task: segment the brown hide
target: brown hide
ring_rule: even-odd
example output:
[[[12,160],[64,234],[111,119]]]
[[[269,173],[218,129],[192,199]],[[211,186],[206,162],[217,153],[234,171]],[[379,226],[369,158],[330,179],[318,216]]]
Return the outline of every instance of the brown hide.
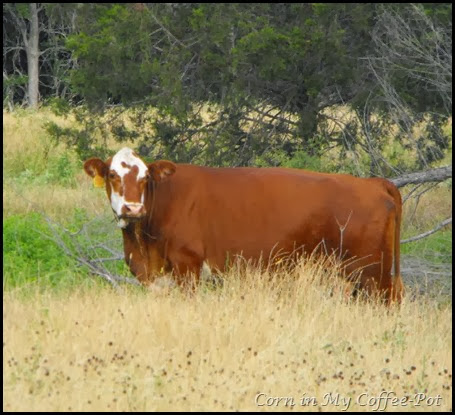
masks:
[[[152,282],[161,271],[173,271],[178,283],[182,284],[197,280],[204,261],[213,269],[223,270],[230,261],[239,255],[254,261],[263,260],[266,265],[271,257],[298,252],[300,247],[310,254],[316,247],[330,254],[334,252],[350,264],[346,268],[347,274],[362,270],[358,285],[369,293],[380,293],[389,301],[401,301],[403,288],[399,270],[399,250],[401,211],[401,197],[396,187],[387,180],[357,178],[348,175],[316,173],[302,170],[279,168],[213,168],[176,164],[175,172],[165,172],[166,180],[149,180],[145,199],[146,217],[139,222],[130,224],[123,230],[125,258],[133,273],[143,282]],[[155,177],[159,168],[153,164],[149,166]],[[391,273],[395,258],[394,278]]]

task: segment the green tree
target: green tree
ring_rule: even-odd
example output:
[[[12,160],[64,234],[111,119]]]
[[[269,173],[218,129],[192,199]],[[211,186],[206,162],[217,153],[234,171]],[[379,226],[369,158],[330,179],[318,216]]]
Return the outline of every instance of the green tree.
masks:
[[[444,4],[427,6],[403,4],[230,4],[142,4],[91,3],[79,5],[77,32],[68,37],[66,44],[78,64],[71,72],[71,88],[82,97],[86,106],[80,110],[80,118],[87,122],[80,131],[53,130],[62,137],[69,136],[71,144],[79,144],[80,152],[85,154],[97,152],[93,139],[96,129],[103,134],[113,133],[119,140],[134,139],[140,154],[215,165],[250,165],[259,160],[284,160],[280,157],[263,157],[269,154],[280,153],[290,160],[296,152],[305,152],[311,157],[317,157],[332,146],[340,147],[340,164],[348,154],[366,153],[369,160],[367,174],[387,175],[418,166],[419,158],[406,166],[395,166],[384,152],[392,124],[402,122],[393,117],[394,108],[383,101],[386,64],[379,67],[371,63],[393,59],[393,32],[387,32],[387,23],[401,20],[425,51],[436,33],[451,34],[450,5]],[[386,79],[402,100],[405,112],[418,112],[421,120],[425,113],[435,112],[440,115],[430,123],[432,137],[441,136],[433,143],[442,151],[420,152],[428,162],[440,159],[448,139],[440,134],[451,107],[451,89],[446,89],[444,94],[431,94],[426,74],[417,79],[414,71],[387,71]],[[346,122],[326,111],[340,104],[351,107],[355,117]],[[403,146],[420,144],[406,142],[405,138],[420,119],[415,116],[404,134],[397,135]],[[395,69],[404,63],[411,69],[412,61],[394,61]],[[423,10],[426,20],[416,18],[416,11]],[[131,121],[125,122],[126,108],[135,109],[127,112]],[[448,52],[447,37],[443,37],[444,50]],[[107,121],[103,115],[107,109],[110,114]],[[388,37],[384,45],[379,40]]]

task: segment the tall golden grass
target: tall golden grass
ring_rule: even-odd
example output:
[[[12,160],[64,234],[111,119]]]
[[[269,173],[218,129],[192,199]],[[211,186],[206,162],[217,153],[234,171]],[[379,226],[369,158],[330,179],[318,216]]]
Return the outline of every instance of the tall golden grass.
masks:
[[[403,225],[402,229],[405,233],[409,229],[418,229],[425,230],[425,228],[429,229],[438,223],[452,215],[452,188],[442,183],[441,184],[429,190],[418,198],[410,198],[403,206],[403,212],[402,217]],[[411,185],[400,190],[403,197],[415,187]]]
[[[270,274],[253,269],[235,269],[224,276],[224,286],[216,289],[201,287],[192,295],[176,289],[165,295],[137,290],[118,293],[108,288],[70,293],[65,295],[30,293],[24,297],[16,292],[4,292],[3,407],[4,411],[121,411],[278,410],[340,411],[346,407],[342,400],[351,398],[349,410],[372,411],[379,402],[384,390],[401,401],[397,407],[390,401],[381,403],[390,411],[449,411],[452,406],[451,310],[421,298],[417,301],[405,300],[403,306],[389,309],[380,304],[344,298],[342,285],[322,264],[302,261],[294,271]],[[334,400],[330,403],[324,402],[329,396]],[[301,397],[309,398],[301,405]]]
[[[45,213],[56,220],[64,220],[75,207],[83,207],[93,214],[99,214],[104,207],[105,197],[102,193],[94,190],[82,169],[75,177],[77,187],[70,187],[55,183],[38,184],[34,181],[36,172],[45,172],[49,167],[49,160],[65,153],[71,154],[74,158],[72,151],[66,149],[62,143],[53,143],[50,137],[45,130],[45,123],[49,121],[56,121],[62,126],[69,127],[75,123],[71,118],[66,119],[53,115],[49,110],[24,111],[14,114],[3,111],[3,149],[4,171],[5,176],[3,184],[3,217],[33,211],[47,212]],[[32,170],[33,173],[19,183],[16,179],[27,170]]]

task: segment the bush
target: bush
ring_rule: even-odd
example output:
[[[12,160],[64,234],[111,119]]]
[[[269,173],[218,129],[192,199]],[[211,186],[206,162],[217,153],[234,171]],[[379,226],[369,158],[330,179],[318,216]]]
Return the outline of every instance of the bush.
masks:
[[[310,155],[306,152],[302,150],[298,150],[300,151],[295,152],[291,158],[284,162],[283,166],[286,167],[304,169],[321,172],[326,171],[320,157]]]
[[[79,168],[73,157],[71,157],[69,153],[66,152],[50,160],[49,165],[49,169],[50,177],[51,181],[63,185],[70,186],[74,186],[75,184],[74,178],[76,170]]]
[[[55,274],[66,269],[72,265],[72,261],[65,255],[62,249],[49,239],[51,234],[48,226],[39,213],[30,213],[25,215],[13,215],[5,219],[3,223],[3,238],[4,276],[8,276],[9,284],[15,285],[19,279],[29,282],[33,282],[45,274],[51,273]]]
[[[274,150],[265,153],[254,160],[254,165],[258,167],[263,167],[278,166],[292,168],[312,170],[310,171],[328,172],[330,167],[329,167],[323,163],[321,158],[317,156],[313,156],[302,150],[296,151],[292,156],[288,156],[283,150]]]
[[[89,220],[85,210],[76,208],[64,225],[58,224],[52,225],[53,231],[40,214],[35,212],[7,217],[3,222],[4,286],[15,287],[25,284],[36,283],[43,287],[73,285],[87,279],[90,273],[85,266],[80,266],[77,260],[72,258],[58,245],[53,241],[56,231],[69,251],[77,257],[83,257],[90,260],[113,257],[113,252],[122,252],[122,241],[117,228],[112,225],[112,218],[102,217]],[[119,275],[131,276],[130,271],[122,259],[106,261],[103,266],[106,271]],[[94,280],[102,282],[102,278],[94,276]]]

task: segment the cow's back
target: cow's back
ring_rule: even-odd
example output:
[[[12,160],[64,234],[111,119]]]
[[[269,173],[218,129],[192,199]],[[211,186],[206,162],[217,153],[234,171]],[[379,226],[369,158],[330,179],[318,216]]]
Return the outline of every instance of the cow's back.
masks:
[[[176,173],[169,183],[173,199],[168,206],[169,212],[163,227],[169,237],[179,239],[173,246],[185,246],[215,267],[223,269],[228,260],[240,254],[248,259],[258,259],[262,256],[264,260],[283,253],[289,253],[300,247],[311,253],[319,245],[329,253],[338,250],[344,256],[370,256],[383,245],[381,228],[389,209],[393,209],[394,201],[382,184],[375,179],[361,179],[346,175],[322,174],[292,169],[272,168],[263,169],[253,168],[210,168],[187,165],[179,165]]]

